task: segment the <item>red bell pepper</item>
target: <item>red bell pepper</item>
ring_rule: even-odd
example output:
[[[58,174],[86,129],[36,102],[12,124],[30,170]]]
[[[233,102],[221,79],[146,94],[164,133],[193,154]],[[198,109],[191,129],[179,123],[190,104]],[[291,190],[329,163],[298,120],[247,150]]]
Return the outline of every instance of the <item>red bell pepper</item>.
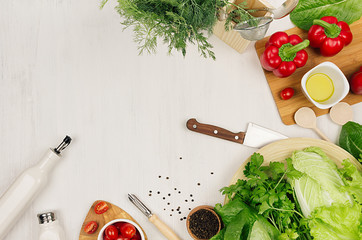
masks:
[[[312,26],[309,30],[308,34],[308,38],[310,41],[310,46],[316,48],[320,48],[320,51],[323,56],[331,56],[335,55],[342,50],[344,46],[346,46],[352,42],[353,36],[348,24],[342,21],[338,21],[336,17],[330,16],[326,16],[319,19],[315,19]]]
[[[309,40],[303,40],[297,35],[292,35],[288,36],[285,32],[275,32],[269,39],[266,44],[266,48],[264,52],[260,57],[261,64],[264,69],[268,71],[272,71],[278,77],[285,77],[289,76],[294,73],[296,69],[305,65],[308,58],[308,53],[303,49],[309,46]]]

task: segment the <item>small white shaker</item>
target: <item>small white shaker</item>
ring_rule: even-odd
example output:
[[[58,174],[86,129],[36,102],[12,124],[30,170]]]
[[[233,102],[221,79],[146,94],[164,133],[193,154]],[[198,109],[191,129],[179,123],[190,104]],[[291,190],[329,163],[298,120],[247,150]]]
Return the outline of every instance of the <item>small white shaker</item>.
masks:
[[[56,218],[55,214],[52,212],[45,212],[47,213],[42,213],[37,215],[40,226],[39,240],[65,240],[65,235],[64,231]]]

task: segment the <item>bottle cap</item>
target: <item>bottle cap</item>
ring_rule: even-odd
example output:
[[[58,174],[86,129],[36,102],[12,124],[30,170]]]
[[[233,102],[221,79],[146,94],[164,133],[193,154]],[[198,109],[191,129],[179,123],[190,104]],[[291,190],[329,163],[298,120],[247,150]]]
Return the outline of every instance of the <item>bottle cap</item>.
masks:
[[[56,217],[54,213],[52,212],[48,212],[44,213],[41,213],[37,215],[39,223],[40,224],[50,223],[56,220]]]

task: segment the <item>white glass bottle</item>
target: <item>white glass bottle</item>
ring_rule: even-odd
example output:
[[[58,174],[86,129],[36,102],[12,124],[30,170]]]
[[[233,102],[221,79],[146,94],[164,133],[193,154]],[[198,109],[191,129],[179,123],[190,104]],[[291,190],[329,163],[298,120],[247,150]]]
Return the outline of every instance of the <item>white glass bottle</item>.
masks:
[[[40,240],[65,240],[65,236],[64,231],[59,222],[56,218],[55,214],[52,212],[46,212],[48,213],[37,214],[40,226],[39,239]]]
[[[48,176],[55,165],[61,157],[60,153],[71,143],[71,139],[68,135],[56,149],[49,149],[43,158],[34,166],[24,171],[1,197],[0,200],[0,239],[3,239],[34,199],[43,188],[47,182]]]

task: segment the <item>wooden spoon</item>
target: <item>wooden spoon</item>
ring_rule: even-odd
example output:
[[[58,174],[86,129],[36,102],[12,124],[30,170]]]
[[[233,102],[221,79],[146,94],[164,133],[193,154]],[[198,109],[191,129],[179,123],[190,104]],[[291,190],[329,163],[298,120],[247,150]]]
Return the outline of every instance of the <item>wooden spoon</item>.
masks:
[[[332,121],[336,123],[336,124],[343,125],[349,121],[352,121],[353,119],[353,113],[352,108],[348,103],[344,102],[339,102],[331,108],[330,113],[329,113],[332,120]]]
[[[311,108],[307,107],[302,107],[295,113],[294,117],[295,121],[297,124],[298,125],[305,128],[311,128],[325,140],[331,142],[328,138],[328,137],[323,134],[317,127],[316,122],[316,117],[315,113]]]

